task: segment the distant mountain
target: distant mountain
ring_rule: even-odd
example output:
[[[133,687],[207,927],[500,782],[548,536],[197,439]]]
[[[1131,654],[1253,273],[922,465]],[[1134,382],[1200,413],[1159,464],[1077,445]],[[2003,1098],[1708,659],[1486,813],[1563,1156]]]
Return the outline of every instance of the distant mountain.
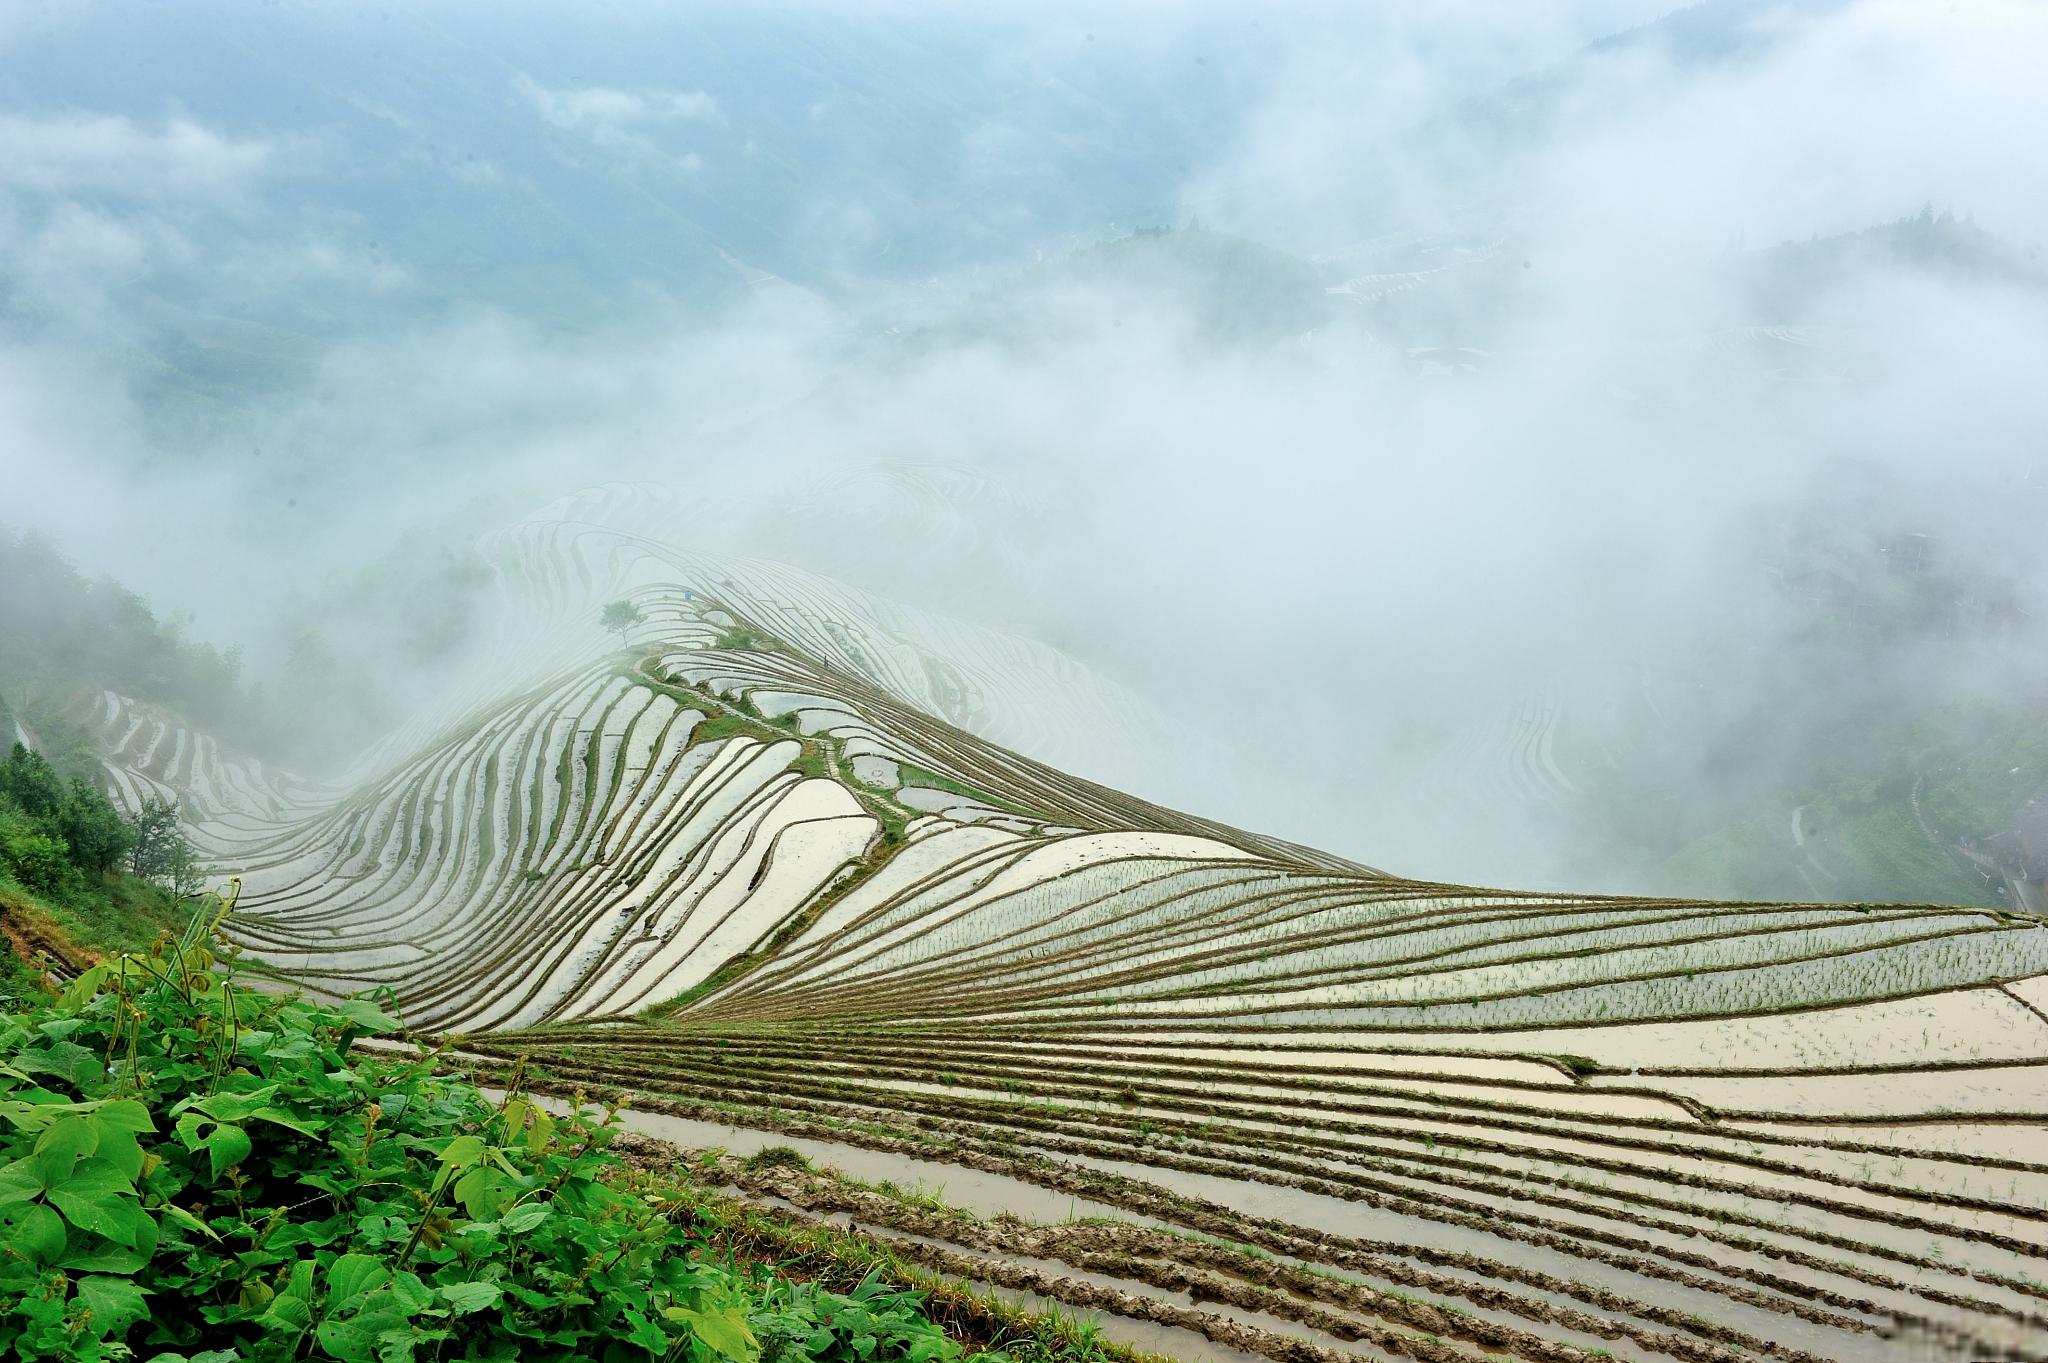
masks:
[[[1760,319],[1801,321],[1834,290],[1870,272],[1910,272],[1954,282],[1999,285],[2033,291],[2048,300],[2048,273],[2039,258],[2038,248],[2023,249],[1949,209],[1936,211],[1930,204],[1914,215],[1855,231],[1788,242],[1751,254],[1740,263],[1740,276],[1749,306]]]

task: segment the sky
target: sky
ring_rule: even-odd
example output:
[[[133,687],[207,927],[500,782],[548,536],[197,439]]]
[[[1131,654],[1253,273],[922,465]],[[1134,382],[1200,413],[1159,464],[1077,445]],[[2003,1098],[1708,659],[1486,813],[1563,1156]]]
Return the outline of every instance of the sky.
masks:
[[[1074,4],[120,5],[0,2],[0,524],[29,525],[269,668],[310,611],[366,649],[337,593],[369,564],[476,534],[578,486],[636,477],[688,486],[722,509],[703,546],[785,558],[886,594],[1045,638],[1151,698],[1187,735],[1179,751],[1104,749],[1092,777],[1418,875],[1637,889],[1646,873],[1501,782],[1488,737],[1531,713],[1569,712],[1581,748],[1669,741],[1675,787],[1706,790],[1729,737],[1772,708],[1824,728],[1841,670],[1786,673],[1798,617],[1754,537],[1788,516],[1936,539],[1956,572],[2032,598],[2040,563],[2048,164],[2034,143],[2047,118],[2048,9],[2025,3],[1706,3]],[[1894,693],[2020,695],[2041,641],[2025,626],[1986,644],[1914,641],[1857,663]],[[1854,236],[1926,211],[1946,225],[1911,240]],[[904,491],[903,467],[945,470],[945,505]]]

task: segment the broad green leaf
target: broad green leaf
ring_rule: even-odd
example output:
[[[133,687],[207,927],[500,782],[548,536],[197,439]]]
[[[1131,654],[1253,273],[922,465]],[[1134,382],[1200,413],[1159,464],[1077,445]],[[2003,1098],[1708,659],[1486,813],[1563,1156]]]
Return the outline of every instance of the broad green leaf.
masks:
[[[402,1024],[367,1000],[350,999],[331,1006],[331,1010],[344,1016],[357,1027],[374,1032],[384,1032],[398,1029]]]
[[[714,1352],[731,1363],[758,1363],[760,1347],[743,1314],[735,1306],[713,1311],[699,1311],[684,1307],[670,1307],[662,1312],[665,1317],[685,1324],[692,1334]]]
[[[150,1220],[140,1207],[131,1183],[114,1167],[97,1159],[90,1159],[81,1164],[61,1187],[48,1189],[48,1199],[72,1226],[104,1236],[126,1247],[134,1247],[145,1223]]]
[[[328,1288],[332,1304],[346,1302],[369,1293],[389,1280],[391,1276],[390,1271],[374,1256],[351,1253],[338,1257],[327,1271]]]
[[[279,1086],[272,1084],[246,1093],[218,1093],[181,1103],[175,1111],[189,1106],[221,1122],[238,1122],[246,1120],[260,1109],[269,1105]]]
[[[293,1034],[272,1043],[268,1049],[268,1056],[274,1060],[297,1060],[309,1058],[316,1054],[316,1047],[312,1038],[303,1035]]]
[[[313,1298],[315,1265],[311,1259],[300,1259],[293,1263],[279,1292],[280,1297],[290,1297],[309,1302]]]
[[[252,1142],[242,1127],[222,1122],[203,1141],[208,1153],[213,1178],[219,1179],[229,1167],[241,1164],[251,1154]]]
[[[315,1330],[315,1337],[320,1347],[342,1363],[369,1363],[376,1358],[376,1334],[352,1320],[329,1320],[321,1323]]]
[[[65,1079],[82,1091],[95,1091],[104,1084],[104,1069],[99,1055],[70,1041],[60,1041],[43,1050],[19,1053],[13,1063],[23,1071],[57,1076]]]
[[[446,1337],[444,1332],[423,1333],[408,1325],[401,1328],[384,1331],[378,1337],[378,1363],[415,1363],[417,1345],[428,1340],[438,1340]]]
[[[558,1299],[551,1295],[509,1281],[503,1284],[507,1296],[529,1307],[538,1309],[552,1307],[558,1303]]]
[[[295,1115],[273,1106],[264,1106],[249,1113],[249,1120],[261,1120],[290,1129],[308,1136],[315,1136],[328,1124],[316,1119]]]
[[[626,1341],[657,1356],[664,1356],[668,1352],[670,1341],[661,1327],[637,1311],[629,1309],[622,1312],[629,1327],[626,1337]]]
[[[483,1156],[486,1147],[481,1138],[473,1134],[464,1134],[451,1139],[441,1152],[439,1158],[442,1165],[455,1170],[466,1169]]]
[[[531,1203],[513,1209],[502,1218],[501,1224],[506,1231],[517,1234],[531,1230],[552,1215],[551,1209],[544,1203]]]
[[[154,1238],[155,1222],[131,1196],[120,1199],[87,1199],[61,1189],[50,1191],[49,1200],[74,1227],[100,1235],[122,1247],[136,1249],[145,1237]]]
[[[553,1115],[542,1109],[536,1107],[533,1111],[526,1139],[527,1150],[530,1155],[539,1156],[545,1149],[557,1124]]]
[[[97,1105],[93,1115],[102,1123],[112,1128],[138,1134],[153,1132],[155,1128],[148,1107],[138,1099],[109,1100]]]
[[[44,1264],[51,1264],[64,1255],[67,1241],[67,1234],[62,1219],[47,1206],[32,1204],[25,1207],[7,1232],[8,1246],[22,1250]]]
[[[94,1330],[118,1338],[130,1324],[147,1316],[148,1310],[144,1292],[126,1278],[94,1275],[78,1278],[74,1284],[78,1297],[94,1314]]]
[[[391,1291],[402,1307],[409,1313],[416,1313],[425,1309],[433,1303],[434,1294],[417,1275],[407,1271],[400,1271],[393,1277],[391,1284]]]
[[[454,1195],[472,1219],[480,1222],[492,1220],[516,1196],[516,1188],[494,1169],[481,1165],[470,1168],[454,1184]]]
[[[0,1206],[28,1201],[41,1196],[45,1187],[35,1156],[27,1156],[0,1168]]]
[[[0,1115],[25,1134],[34,1134],[45,1130],[54,1122],[83,1109],[86,1105],[46,1099],[38,1101],[8,1101],[0,1104]],[[48,1090],[38,1090],[46,1095]]]
[[[500,1287],[496,1283],[478,1282],[465,1282],[438,1286],[436,1291],[456,1315],[470,1314],[485,1309],[498,1303],[502,1295]]]
[[[86,1119],[99,1139],[94,1154],[112,1164],[132,1180],[141,1178],[145,1162],[145,1154],[134,1133],[124,1129],[106,1126],[96,1116]]]
[[[154,1245],[125,1248],[106,1241],[97,1241],[94,1247],[69,1254],[59,1260],[56,1266],[69,1272],[88,1272],[132,1275],[140,1271],[149,1263],[153,1253]]]
[[[55,1187],[65,1182],[78,1162],[96,1151],[99,1145],[99,1132],[86,1117],[67,1116],[52,1124],[39,1136],[34,1149],[39,1172],[45,1186]]]
[[[158,1209],[164,1217],[190,1230],[196,1231],[210,1239],[219,1240],[219,1235],[192,1213],[181,1207],[167,1202]]]
[[[404,1331],[410,1328],[414,1313],[406,1307],[395,1293],[388,1289],[379,1289],[364,1300],[360,1308],[348,1317],[351,1322],[381,1339],[386,1332],[394,1330]]]
[[[109,971],[105,965],[96,965],[81,973],[58,999],[56,1007],[59,1012],[74,1012],[95,995],[107,980]]]

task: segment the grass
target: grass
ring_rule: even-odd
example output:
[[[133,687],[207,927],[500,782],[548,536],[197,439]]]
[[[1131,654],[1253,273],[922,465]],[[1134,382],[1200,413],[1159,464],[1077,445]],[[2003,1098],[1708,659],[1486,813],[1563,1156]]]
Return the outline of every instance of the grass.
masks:
[[[639,1016],[644,1020],[652,1022],[664,1019],[747,973],[759,961],[750,957],[742,957],[725,962],[704,979],[673,997],[642,1011]]]
[[[0,875],[0,935],[7,939],[0,949],[0,996],[12,999],[34,998],[41,990],[39,974],[25,958],[40,947],[77,964],[89,963],[103,953],[144,951],[164,933],[176,934],[184,918],[173,895],[152,883],[120,873],[88,887],[79,900],[67,903],[35,895]]]
[[[1592,1058],[1580,1055],[1560,1053],[1546,1053],[1547,1058],[1557,1061],[1577,1077],[1599,1073],[1604,1068],[1600,1062]]]
[[[808,1172],[814,1169],[811,1161],[799,1151],[787,1145],[773,1145],[761,1149],[740,1160],[743,1167],[755,1171],[778,1168],[798,1170]]]
[[[1001,798],[925,767],[906,761],[899,761],[899,782],[902,787],[916,786],[935,789],[967,798],[1016,815],[1036,823],[1042,816]]]
[[[867,1236],[837,1226],[796,1224],[685,1179],[672,1190],[700,1234],[746,1258],[774,1260],[779,1274],[811,1281],[834,1290],[847,1290],[872,1276],[925,1294],[923,1308],[928,1316],[969,1347],[999,1349],[1023,1363],[1166,1363],[1160,1358],[1108,1341],[1096,1326],[1068,1312],[1025,1309],[994,1291],[981,1290],[928,1271]]]
[[[920,1184],[913,1184],[907,1187],[886,1179],[871,1183],[850,1179],[842,1180],[885,1197],[904,1206],[941,1214],[966,1221],[979,1221],[977,1217],[965,1209],[954,1206],[945,1200],[943,1185],[930,1189]]]
[[[778,641],[743,624],[739,624],[723,630],[714,643],[715,649],[739,651],[777,649],[781,647]]]
[[[777,731],[765,721],[751,715],[732,711],[710,715],[696,725],[690,735],[690,746],[744,736],[771,742],[782,741],[788,736]],[[703,703],[702,696],[692,696],[693,701],[701,708]]]

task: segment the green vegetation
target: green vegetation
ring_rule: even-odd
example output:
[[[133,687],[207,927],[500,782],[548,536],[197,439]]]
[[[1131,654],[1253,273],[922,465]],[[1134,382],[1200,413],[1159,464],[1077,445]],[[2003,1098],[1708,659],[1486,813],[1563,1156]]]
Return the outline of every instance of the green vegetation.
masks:
[[[397,1021],[363,999],[330,1006],[246,987],[219,930],[229,905],[213,898],[180,935],[89,968],[66,988],[0,1022],[0,1355],[30,1359],[153,1359],[160,1363],[264,1363],[301,1358],[387,1363],[415,1360],[691,1360],[951,1363],[969,1352],[929,1318],[919,1294],[887,1287],[870,1271],[846,1293],[779,1278],[757,1259],[732,1256],[728,1222],[699,1218],[704,1195],[667,1175],[629,1167],[610,1152],[612,1113],[553,1115],[522,1092],[516,1072],[501,1100],[441,1071],[437,1051],[356,1044],[398,1029]]]
[[[76,776],[67,783],[47,760],[16,742],[0,767],[0,872],[10,875],[22,886],[45,895],[72,897],[84,889],[87,876],[114,871],[137,845],[137,832],[124,821],[100,792]]]
[[[0,951],[0,998],[17,999],[33,993],[35,977],[25,959],[37,951],[69,958],[84,955],[78,941],[106,942],[120,949],[140,949],[173,920],[172,896],[145,878],[122,871],[144,847],[136,830],[122,819],[100,792],[78,777],[67,780],[46,759],[16,743],[0,766],[0,915],[11,950]],[[168,836],[160,828],[139,868],[154,873],[160,852],[190,875],[191,851],[176,830],[174,813]]]
[[[1547,1057],[1561,1064],[1575,1076],[1583,1076],[1599,1073],[1603,1068],[1599,1061],[1589,1057],[1567,1053],[1552,1053]]]
[[[922,1295],[921,1310],[927,1317],[943,1321],[949,1330],[997,1353],[982,1356],[1013,1359],[1021,1363],[1126,1363],[1151,1357],[1104,1339],[1095,1325],[1067,1312],[1028,1310],[995,1291],[977,1290],[924,1269],[885,1243],[830,1224],[793,1225],[768,1211],[747,1206],[691,1183],[678,1188],[696,1223],[714,1246],[742,1256],[772,1256],[786,1271],[803,1274],[819,1287],[838,1286],[857,1296],[865,1285],[881,1280],[911,1285]]]
[[[129,854],[129,870],[134,876],[167,884],[174,894],[182,896],[196,894],[202,886],[203,870],[198,864],[194,850],[184,835],[177,802],[149,796],[144,801],[132,826],[132,844]]]
[[[767,639],[746,625],[736,625],[723,631],[715,642],[714,647],[721,650],[755,650],[768,646]]]
[[[1035,821],[1040,817],[1011,802],[968,785],[956,779],[908,761],[898,761],[900,787],[906,788],[915,786],[941,790]]]
[[[786,1168],[806,1171],[811,1169],[811,1162],[797,1150],[787,1145],[773,1145],[761,1149],[742,1160],[743,1166],[751,1170],[774,1168]]]
[[[738,736],[753,737],[765,742],[782,741],[787,735],[776,731],[763,720],[747,713],[711,713],[692,730],[689,740],[692,746],[702,743],[715,742]],[[703,705],[701,698],[697,703],[701,709]]]

